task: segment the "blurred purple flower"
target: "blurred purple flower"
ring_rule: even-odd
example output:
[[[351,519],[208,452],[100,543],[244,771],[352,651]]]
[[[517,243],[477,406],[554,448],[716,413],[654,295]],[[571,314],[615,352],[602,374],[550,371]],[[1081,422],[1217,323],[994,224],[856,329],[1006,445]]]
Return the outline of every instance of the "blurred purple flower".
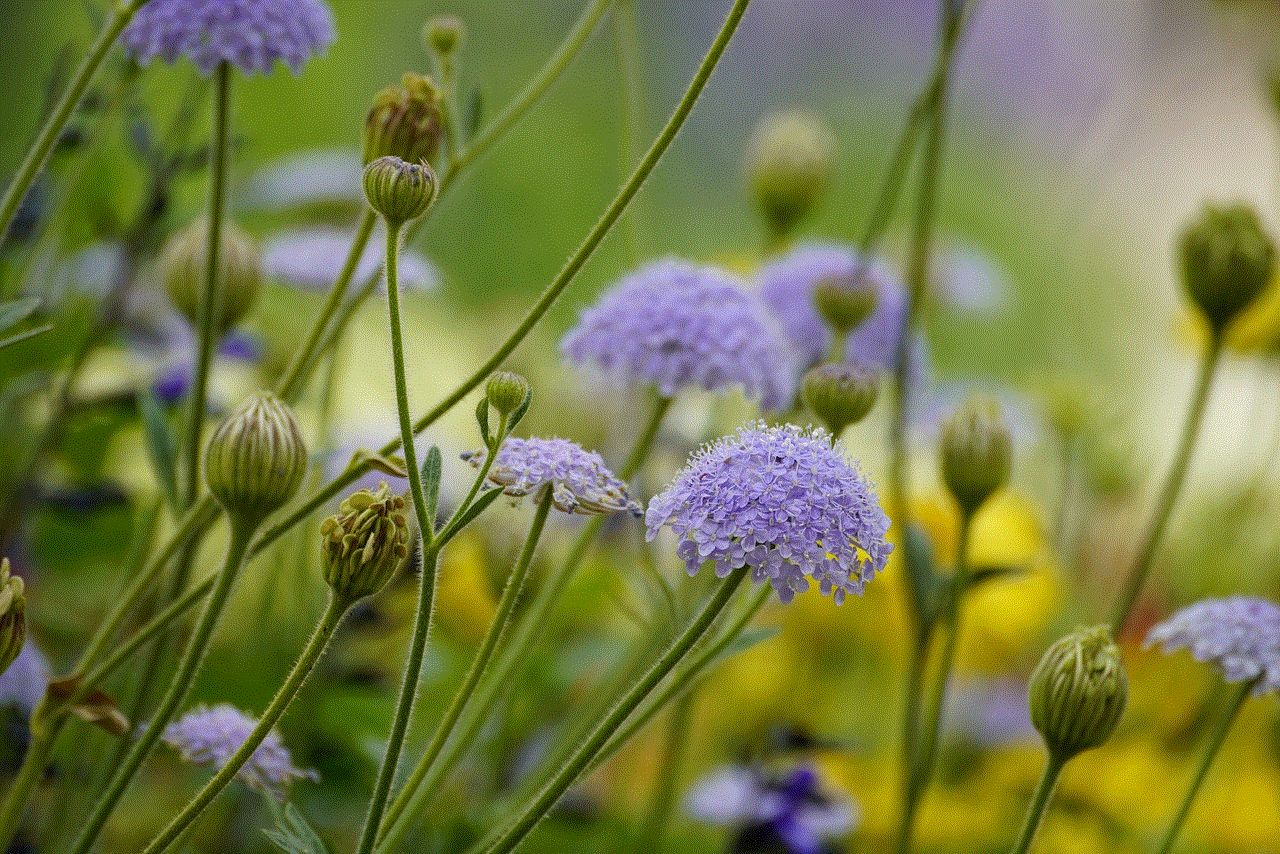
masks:
[[[1184,608],[1150,630],[1144,646],[1161,645],[1166,653],[1186,648],[1199,661],[1216,665],[1227,683],[1258,681],[1253,694],[1280,691],[1280,607],[1265,599],[1241,596],[1220,599],[1207,599]]]
[[[759,398],[764,408],[778,410],[792,402],[793,372],[785,347],[764,307],[727,273],[711,267],[698,267],[672,257],[655,262],[629,275],[583,312],[577,325],[561,340],[560,351],[568,360],[581,365],[590,364],[627,383],[656,386],[660,394],[669,398],[682,388],[694,385],[713,392],[740,385],[749,397]]]
[[[15,705],[26,715],[30,714],[43,697],[51,677],[51,669],[49,663],[32,638],[28,637],[20,652],[7,669],[0,673],[0,706]]]
[[[184,760],[195,763],[212,763],[215,768],[222,768],[257,726],[257,721],[226,703],[210,707],[198,706],[179,720],[168,725],[161,736],[165,743],[178,750]],[[249,760],[236,773],[252,790],[283,800],[288,786],[295,779],[319,780],[315,771],[296,769],[278,733],[272,730],[255,750]]]
[[[564,513],[595,514],[609,514],[625,510],[638,517],[642,514],[639,506],[629,494],[627,486],[610,472],[599,454],[586,451],[571,440],[536,438],[524,439],[511,437],[504,440],[488,473],[487,480],[503,488],[504,495],[519,497],[536,492],[544,485],[550,485],[553,504]],[[484,450],[461,455],[474,466],[479,467],[487,454]]]
[[[945,718],[957,733],[981,745],[990,747],[1037,742],[1040,738],[1030,721],[1027,690],[1024,683],[1010,679],[990,679],[959,684],[948,694]]]
[[[265,275],[306,290],[328,290],[338,278],[346,262],[354,240],[354,234],[334,229],[313,229],[277,234],[265,243],[262,254],[263,271]],[[439,273],[427,259],[413,250],[404,249],[399,256],[398,273],[402,288],[427,291],[437,289],[440,279]],[[369,241],[357,264],[352,281],[358,284],[379,273],[384,259],[384,242],[376,238]]]
[[[170,65],[183,55],[207,76],[222,62],[227,62],[246,74],[271,72],[277,60],[282,61],[297,75],[309,57],[325,50],[336,38],[331,10],[323,0],[151,0],[136,13],[120,37],[124,48],[139,63],[145,65],[158,57]]]
[[[331,206],[344,209],[354,208],[363,202],[361,152],[357,149],[313,149],[279,159],[262,168],[254,175],[246,192],[245,206],[264,210],[285,211],[302,208]]]
[[[650,501],[646,515],[647,539],[652,541],[662,526],[670,526],[680,541],[677,551],[691,576],[709,560],[720,578],[745,565],[751,567],[753,581],[769,582],[784,603],[808,587],[808,577],[818,582],[820,591],[841,604],[848,593],[861,594],[865,583],[882,570],[893,546],[884,539],[890,523],[868,481],[844,459],[841,445],[832,446],[825,431],[807,431],[793,425],[769,426],[757,422],[700,449],[666,489]]]
[[[1013,301],[1013,284],[1008,270],[994,257],[978,247],[967,244],[953,244],[939,249],[935,255],[934,270],[934,284],[937,295],[954,309],[978,316],[989,317],[1002,315],[1009,310]]]
[[[152,392],[160,402],[166,405],[172,405],[184,398],[189,391],[194,371],[193,351],[187,341],[190,337],[190,330],[182,323],[180,328],[188,333],[184,336],[180,331],[169,339],[169,352],[163,359],[164,366],[157,373],[151,387]],[[261,343],[249,333],[232,330],[217,343],[216,357],[255,364],[261,356]]]

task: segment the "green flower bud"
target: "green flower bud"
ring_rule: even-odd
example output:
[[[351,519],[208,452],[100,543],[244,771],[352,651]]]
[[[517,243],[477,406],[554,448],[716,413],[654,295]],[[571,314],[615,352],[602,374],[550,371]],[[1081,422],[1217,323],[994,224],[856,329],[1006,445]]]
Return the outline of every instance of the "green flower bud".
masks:
[[[1128,685],[1118,647],[1112,642],[1109,626],[1099,626],[1092,628],[1080,628],[1051,645],[1032,674],[1029,685],[1029,704],[1031,720],[1051,753],[1065,759],[1104,743],[1115,730],[1123,713],[1127,699]]]
[[[425,164],[409,163],[396,156],[383,156],[365,166],[363,180],[366,197],[372,208],[386,219],[389,225],[397,227],[425,213],[434,199],[437,187],[437,178],[431,167]]]
[[[443,131],[443,118],[440,94],[428,77],[412,73],[404,73],[400,86],[388,87],[377,94],[367,116],[364,137],[364,163],[368,164],[379,157],[394,156],[413,163],[430,162],[435,157]]]
[[[1264,290],[1271,278],[1275,264],[1275,246],[1263,230],[1254,211],[1246,205],[1238,203],[1222,207],[1207,205],[1183,232],[1179,247],[1179,260],[1186,290],[1214,328],[1221,330]]]
[[[307,453],[298,423],[290,408],[269,391],[260,391],[248,399],[217,428],[209,441],[206,453],[206,479],[211,492],[232,516],[257,521],[284,505],[297,493],[306,471]]]
[[[376,593],[394,575],[408,555],[410,529],[404,513],[405,499],[391,492],[383,482],[376,493],[361,489],[343,501],[337,514],[324,520],[321,525],[323,568],[325,579],[337,596],[352,601]]]
[[[744,168],[753,198],[774,232],[781,235],[789,234],[796,224],[810,212],[830,184],[833,167],[834,139],[827,127],[816,118],[796,110],[765,115],[757,125],[748,144],[744,159]]]
[[[4,672],[22,650],[26,636],[26,629],[24,583],[21,577],[11,575],[8,557],[0,559],[0,675]]]
[[[465,36],[465,26],[461,19],[455,15],[446,14],[433,17],[424,24],[422,31],[422,40],[424,47],[446,57],[454,53],[461,45]]]
[[[217,301],[218,311],[214,318],[214,331],[220,335],[235,325],[247,315],[255,303],[261,286],[262,272],[257,247],[253,240],[232,222],[224,221],[221,228],[217,276],[220,296]],[[208,221],[201,217],[173,235],[166,244],[160,260],[160,271],[169,295],[176,308],[195,326],[198,322],[197,313],[205,282]]]
[[[523,403],[531,388],[526,379],[517,374],[506,371],[501,371],[492,375],[489,379],[486,386],[486,395],[488,403],[504,417],[508,415]]]
[[[994,493],[1007,483],[1011,470],[1012,439],[996,404],[988,399],[973,396],[942,427],[940,462],[944,483],[966,514],[972,514]]]
[[[868,317],[877,304],[878,295],[874,288],[864,280],[857,283],[847,280],[831,279],[818,284],[813,293],[814,303],[819,313],[833,330],[838,338],[842,339]]]
[[[839,436],[846,426],[861,421],[872,408],[878,396],[879,384],[877,373],[861,365],[826,363],[810,369],[803,377],[801,395],[805,404],[827,427],[834,436]]]

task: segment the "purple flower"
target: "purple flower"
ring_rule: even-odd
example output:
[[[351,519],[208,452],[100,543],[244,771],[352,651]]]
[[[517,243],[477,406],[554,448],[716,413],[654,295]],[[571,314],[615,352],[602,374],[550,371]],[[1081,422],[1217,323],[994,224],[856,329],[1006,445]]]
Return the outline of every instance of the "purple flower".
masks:
[[[18,655],[0,675],[0,707],[12,704],[21,709],[24,715],[29,715],[44,696],[51,677],[51,669],[47,660],[29,636]]]
[[[652,540],[663,525],[670,526],[680,540],[676,555],[685,560],[690,576],[710,560],[720,578],[745,565],[751,567],[753,580],[769,582],[784,603],[808,587],[807,577],[817,581],[822,592],[841,604],[847,593],[861,594],[865,583],[883,569],[892,546],[884,539],[890,523],[867,480],[845,460],[840,445],[832,446],[822,430],[806,431],[793,425],[769,426],[756,422],[699,450],[663,493],[653,497],[646,512],[647,540]]]
[[[778,410],[792,402],[793,372],[782,341],[764,307],[732,277],[723,271],[670,258],[655,262],[626,277],[594,306],[583,311],[578,324],[559,344],[563,356],[576,363],[594,365],[628,383],[653,384],[663,396],[670,397],[683,387],[696,386],[714,392],[739,384],[748,396],[759,398],[765,408]]]
[[[523,439],[512,437],[504,440],[488,473],[487,480],[503,489],[504,494],[518,498],[538,491],[543,485],[550,485],[553,504],[563,512],[585,514],[608,514],[625,510],[638,517],[641,513],[640,507],[629,495],[627,486],[610,472],[599,454],[586,451],[570,440],[537,438]],[[473,465],[479,468],[487,453],[482,450],[461,455]]]
[[[1258,679],[1254,694],[1280,691],[1280,607],[1265,599],[1239,596],[1221,599],[1207,599],[1182,609],[1150,630],[1144,646],[1159,644],[1167,652],[1187,648],[1198,661],[1215,664],[1219,668],[1225,681],[1235,683]]]
[[[194,362],[191,346],[184,343],[192,337],[185,324],[180,324],[175,339],[178,343],[170,345],[174,353],[166,358],[167,363],[156,374],[152,381],[151,390],[158,400],[166,405],[172,405],[185,397],[190,387],[194,371]],[[252,364],[258,361],[261,356],[261,344],[253,335],[233,330],[218,342],[215,353],[219,358],[240,361]]]
[[[211,763],[217,768],[222,768],[257,726],[257,721],[228,704],[220,704],[210,708],[200,706],[166,727],[161,737],[169,745],[179,751],[184,760],[197,763]],[[283,801],[286,788],[295,779],[304,778],[318,780],[315,772],[294,767],[289,753],[276,731],[271,731],[236,774],[252,789]]]
[[[334,229],[313,229],[277,234],[263,246],[262,267],[265,275],[304,289],[328,290],[338,278],[346,262],[355,238],[353,234]],[[403,289],[434,290],[439,284],[439,274],[427,259],[412,250],[402,250],[397,267],[398,279]],[[383,241],[373,238],[368,242],[351,279],[360,284],[379,273],[384,260]]]
[[[270,72],[278,59],[284,61],[297,74],[307,59],[327,48],[336,38],[329,6],[322,0],[150,0],[137,13],[120,38],[126,51],[141,64],[148,64],[157,57],[171,65],[184,55],[206,76],[224,60],[247,74]]]
[[[859,821],[858,811],[852,801],[831,798],[821,791],[816,773],[811,766],[801,765],[781,777],[770,776],[758,769],[740,765],[730,765],[717,770],[698,782],[686,796],[685,809],[692,817],[711,823],[737,826],[739,830],[732,851],[782,850],[794,854],[818,854],[823,850],[823,840],[847,834]]]

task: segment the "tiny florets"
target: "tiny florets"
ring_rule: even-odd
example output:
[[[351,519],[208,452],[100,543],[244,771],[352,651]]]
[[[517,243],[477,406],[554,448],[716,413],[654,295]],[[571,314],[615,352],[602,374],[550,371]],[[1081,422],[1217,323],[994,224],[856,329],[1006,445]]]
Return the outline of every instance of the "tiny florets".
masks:
[[[1199,661],[1216,665],[1227,683],[1245,682],[1258,679],[1253,693],[1280,692],[1280,606],[1261,598],[1239,596],[1221,599],[1207,599],[1184,608],[1150,630],[1145,646],[1160,644],[1167,653],[1186,648]]]
[[[670,258],[653,263],[626,277],[594,306],[583,311],[578,324],[560,342],[561,353],[576,364],[591,364],[626,382],[655,385],[662,396],[670,397],[683,387],[697,386],[711,392],[741,385],[748,396],[759,398],[765,408],[777,410],[791,403],[793,391],[792,369],[784,345],[764,307],[732,277],[723,271]]]
[[[848,593],[860,594],[866,582],[883,569],[892,546],[884,540],[889,524],[868,481],[844,459],[840,446],[832,446],[824,430],[806,431],[792,425],[770,426],[758,422],[699,450],[666,490],[652,499],[646,512],[647,538],[652,540],[662,526],[670,526],[680,541],[677,551],[691,575],[709,560],[720,578],[745,565],[751,566],[753,580],[769,582],[784,602],[807,588],[810,577],[839,604]]]
[[[257,721],[230,705],[220,704],[210,708],[199,706],[178,720],[168,725],[161,736],[165,743],[178,750],[184,760],[196,763],[210,763],[216,768],[222,768],[257,726]],[[300,769],[294,766],[289,752],[277,732],[272,730],[255,750],[250,758],[236,773],[244,783],[254,790],[283,800],[288,786],[297,778],[318,779],[314,771]]]
[[[206,76],[222,62],[229,62],[245,74],[270,73],[277,60],[283,61],[296,75],[310,57],[325,50],[336,38],[331,10],[323,0],[150,0],[136,14],[121,36],[125,51],[144,66],[157,57],[171,65],[184,55]]]
[[[640,505],[631,498],[626,485],[612,474],[598,453],[589,452],[569,440],[557,438],[536,438],[524,439],[512,437],[503,440],[486,480],[503,488],[504,495],[519,497],[534,493],[545,485],[550,485],[553,504],[564,513],[607,514],[626,510],[637,517],[641,515]],[[481,450],[462,455],[464,459],[478,468],[483,462],[487,451]]]

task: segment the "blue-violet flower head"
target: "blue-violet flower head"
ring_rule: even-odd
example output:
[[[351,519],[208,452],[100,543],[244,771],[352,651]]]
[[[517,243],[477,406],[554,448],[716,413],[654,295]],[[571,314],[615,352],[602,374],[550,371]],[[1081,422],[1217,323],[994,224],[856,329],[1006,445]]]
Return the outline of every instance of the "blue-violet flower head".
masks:
[[[824,430],[805,431],[793,425],[769,426],[756,422],[699,450],[666,490],[652,499],[646,512],[647,538],[652,540],[662,526],[670,526],[680,541],[677,551],[692,576],[706,560],[714,562],[717,576],[723,577],[745,565],[750,567],[754,581],[768,581],[784,602],[808,587],[808,578],[817,582],[822,593],[841,603],[848,593],[861,594],[865,583],[883,568],[892,547],[885,538],[889,523],[868,481],[844,459],[840,445],[833,446]]]
[[[165,743],[179,751],[184,760],[196,763],[212,763],[215,768],[222,768],[256,728],[257,721],[227,703],[211,707],[199,706],[166,727],[161,736]],[[237,773],[243,782],[255,791],[283,800],[287,786],[297,778],[319,779],[315,772],[296,768],[278,733],[272,730]]]
[[[649,265],[629,275],[581,315],[579,322],[562,340],[559,348],[566,358],[578,364],[591,364],[628,383],[655,385],[662,396],[671,397],[681,388],[695,386],[713,392],[740,385],[749,397],[759,398],[766,409],[777,410],[790,404],[794,390],[793,372],[781,334],[763,306],[731,274],[709,267],[700,267],[669,257]]]
[[[150,0],[136,14],[120,37],[127,53],[144,66],[157,57],[171,65],[184,55],[208,76],[221,62],[227,62],[246,74],[270,73],[277,60],[283,61],[297,75],[308,58],[327,48],[336,38],[331,10],[323,0]]]
[[[642,510],[629,493],[627,485],[613,475],[598,453],[586,451],[574,442],[558,438],[523,438],[509,437],[500,446],[487,476],[488,481],[502,488],[505,495],[519,497],[536,492],[545,485],[550,485],[553,505],[565,513],[594,514],[609,514],[626,510],[639,518]],[[473,465],[479,468],[486,457],[486,450],[461,455]]]
[[[1149,631],[1145,646],[1159,644],[1168,652],[1186,648],[1198,661],[1215,664],[1219,668],[1225,681],[1235,683],[1257,680],[1254,694],[1280,691],[1280,606],[1261,598],[1238,596],[1220,599],[1206,599],[1182,609]]]

